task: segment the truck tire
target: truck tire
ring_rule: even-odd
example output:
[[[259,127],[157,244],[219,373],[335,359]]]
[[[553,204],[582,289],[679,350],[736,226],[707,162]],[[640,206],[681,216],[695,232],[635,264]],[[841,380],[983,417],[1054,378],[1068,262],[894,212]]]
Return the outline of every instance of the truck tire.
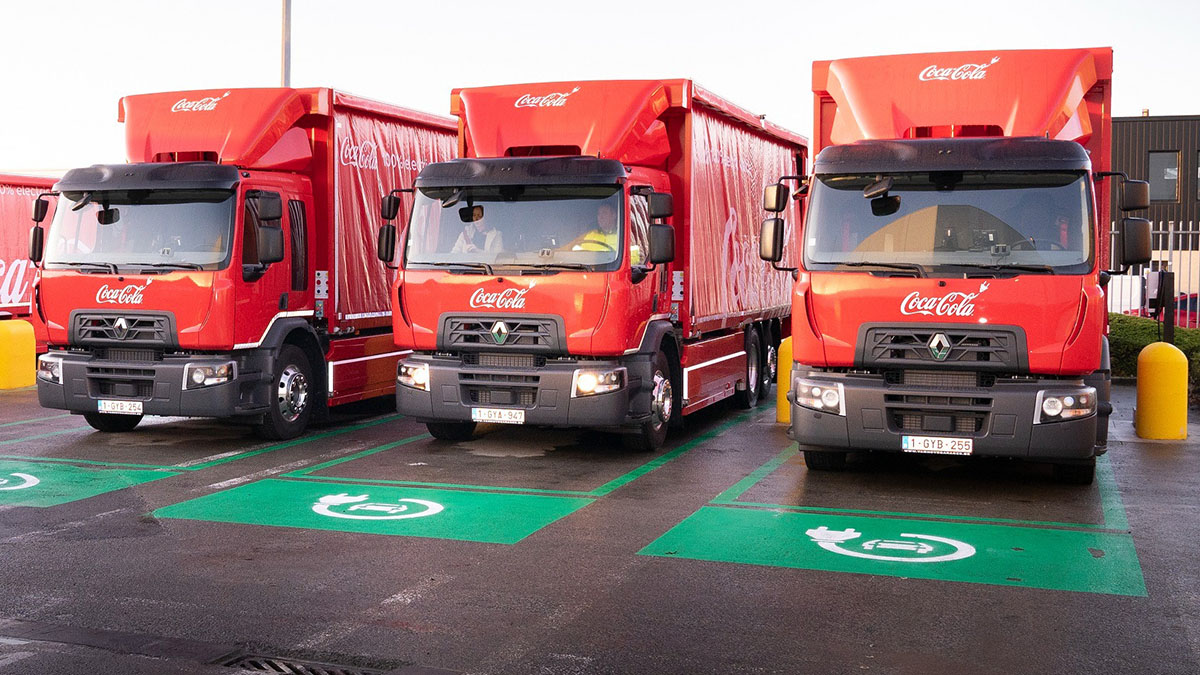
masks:
[[[759,405],[771,400],[770,394],[772,386],[776,382],[778,362],[778,342],[769,326],[764,326],[761,342],[763,346],[762,355],[761,380],[759,392]]]
[[[142,415],[128,415],[95,412],[91,413],[84,413],[84,418],[90,426],[98,431],[106,433],[119,433],[131,431],[139,424],[143,417]]]
[[[671,378],[671,369],[666,355],[660,350],[654,357],[651,396],[651,416],[640,424],[636,432],[623,436],[623,443],[628,449],[641,452],[653,451],[664,445],[672,421],[679,413],[676,409],[674,387]]]
[[[738,407],[744,409],[749,409],[758,405],[761,386],[762,358],[762,351],[758,331],[753,327],[747,327],[745,334],[744,349],[746,353],[746,360],[745,389],[735,392],[735,401]]]
[[[1060,483],[1083,486],[1090,485],[1094,482],[1095,470],[1095,458],[1090,458],[1086,461],[1081,463],[1055,464],[1053,468],[1055,479]]]
[[[258,428],[258,432],[261,437],[272,440],[285,440],[295,438],[303,434],[311,417],[314,398],[310,391],[313,380],[311,365],[305,353],[299,347],[285,343],[275,361],[275,369],[270,382],[270,405]]]
[[[847,456],[847,452],[835,452],[807,450],[803,452],[805,465],[809,470],[816,471],[837,471],[845,468]]]
[[[436,439],[446,441],[466,441],[472,439],[476,426],[476,422],[430,422],[426,424],[428,432]]]

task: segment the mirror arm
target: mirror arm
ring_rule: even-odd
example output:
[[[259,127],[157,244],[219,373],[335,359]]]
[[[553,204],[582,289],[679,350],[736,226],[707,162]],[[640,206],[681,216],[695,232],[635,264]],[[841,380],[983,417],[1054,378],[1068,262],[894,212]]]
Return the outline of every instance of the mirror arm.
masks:
[[[1098,172],[1094,172],[1093,176],[1095,180],[1100,181],[1108,177],[1114,176],[1118,176],[1124,180],[1129,180],[1128,175],[1122,171],[1102,171]]]

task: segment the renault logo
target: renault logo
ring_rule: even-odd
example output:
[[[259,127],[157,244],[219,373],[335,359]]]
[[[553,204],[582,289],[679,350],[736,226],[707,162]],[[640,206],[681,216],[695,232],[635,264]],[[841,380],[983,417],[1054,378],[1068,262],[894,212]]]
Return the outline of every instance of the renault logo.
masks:
[[[504,344],[508,337],[510,330],[506,323],[502,321],[496,321],[490,329],[490,333],[495,341],[496,345]]]
[[[118,317],[113,323],[112,327],[114,335],[118,340],[125,340],[129,335],[129,321],[124,317]]]
[[[934,334],[930,339],[927,345],[933,358],[938,361],[944,361],[950,354],[952,345],[947,335],[939,332]]]

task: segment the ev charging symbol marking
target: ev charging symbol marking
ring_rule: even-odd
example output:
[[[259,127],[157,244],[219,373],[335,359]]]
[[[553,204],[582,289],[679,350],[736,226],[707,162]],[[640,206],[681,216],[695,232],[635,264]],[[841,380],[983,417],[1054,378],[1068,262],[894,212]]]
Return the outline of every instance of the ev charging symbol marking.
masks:
[[[13,473],[9,475],[21,479],[21,482],[15,484],[9,485],[11,479],[5,478],[0,478],[0,490],[19,490],[34,487],[40,483],[40,479],[32,475],[24,473]]]
[[[852,528],[841,531],[829,530],[825,525],[805,531],[812,541],[826,551],[859,558],[893,562],[921,563],[944,562],[969,558],[977,552],[972,545],[960,541],[931,535],[901,533],[902,540],[890,540],[874,539],[858,543],[856,548],[847,548],[842,545],[863,535]],[[904,555],[883,555],[866,551],[895,551]]]
[[[442,505],[431,501],[403,498],[390,503],[367,502],[370,496],[366,494],[355,496],[342,493],[321,497],[311,510],[321,515],[339,518],[361,520],[391,520],[416,518],[435,515],[445,509]]]

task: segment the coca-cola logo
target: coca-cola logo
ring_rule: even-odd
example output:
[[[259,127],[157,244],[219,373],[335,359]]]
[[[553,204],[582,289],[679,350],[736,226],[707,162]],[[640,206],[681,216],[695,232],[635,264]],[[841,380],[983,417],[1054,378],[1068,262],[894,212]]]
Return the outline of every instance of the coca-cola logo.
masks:
[[[471,308],[514,309],[523,309],[525,305],[525,296],[530,289],[518,289],[512,288],[497,292],[487,292],[478,287],[472,294],[469,301]]]
[[[31,268],[31,263],[26,259],[7,260],[0,258],[0,307],[17,305],[28,302],[27,296],[30,286],[28,273]]]
[[[569,96],[579,91],[581,87],[576,87],[569,92],[559,92],[536,96],[529,94],[522,95],[514,102],[514,107],[518,108],[533,107],[541,108],[544,107],[561,107],[565,105]]]
[[[368,139],[356,144],[347,138],[343,138],[341,144],[339,159],[343,166],[351,166],[366,170],[378,170],[378,155],[375,144]]]
[[[183,98],[176,102],[171,108],[171,112],[198,112],[214,110],[220,102],[232,93],[228,91],[218,97],[206,97],[193,101]]]
[[[921,315],[943,317],[971,317],[976,309],[973,301],[989,288],[988,282],[981,282],[978,292],[973,293],[955,292],[947,293],[941,296],[923,296],[920,292],[915,291],[907,295],[902,302],[900,310],[903,315]]]
[[[140,305],[143,301],[143,292],[154,280],[147,280],[145,284],[140,285],[130,284],[120,287],[111,287],[107,284],[100,287],[96,295],[96,302],[100,304],[111,304]]]
[[[936,65],[930,65],[920,72],[919,81],[930,81],[939,80],[944,81],[977,80],[985,79],[988,67],[998,62],[1000,57],[996,56],[989,63],[971,64],[965,64],[955,67],[940,67]]]

